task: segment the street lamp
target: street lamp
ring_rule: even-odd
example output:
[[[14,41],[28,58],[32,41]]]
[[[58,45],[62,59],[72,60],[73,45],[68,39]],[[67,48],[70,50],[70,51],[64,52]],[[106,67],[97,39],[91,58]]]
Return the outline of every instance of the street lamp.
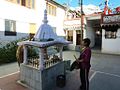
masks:
[[[83,36],[83,13],[84,15],[83,8],[83,0],[79,0],[79,3],[81,15],[81,38],[80,36],[81,40],[81,44],[82,44]]]

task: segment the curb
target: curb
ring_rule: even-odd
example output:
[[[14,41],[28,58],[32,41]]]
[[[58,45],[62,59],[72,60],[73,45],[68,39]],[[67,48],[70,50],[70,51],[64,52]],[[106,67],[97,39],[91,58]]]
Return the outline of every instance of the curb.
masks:
[[[118,54],[106,53],[99,51],[93,51],[92,49],[92,54],[100,54],[107,55],[120,56],[120,54]]]
[[[17,83],[26,88],[29,88],[26,84],[22,83],[19,79],[17,82]]]

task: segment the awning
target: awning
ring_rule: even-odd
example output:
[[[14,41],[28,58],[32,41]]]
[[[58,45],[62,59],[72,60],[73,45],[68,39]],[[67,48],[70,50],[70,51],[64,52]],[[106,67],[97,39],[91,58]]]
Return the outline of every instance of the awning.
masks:
[[[120,23],[103,23],[105,24],[101,24],[101,28],[105,29],[108,28],[118,28],[116,29],[120,28]]]
[[[81,26],[64,26],[64,30],[80,30],[81,28]]]

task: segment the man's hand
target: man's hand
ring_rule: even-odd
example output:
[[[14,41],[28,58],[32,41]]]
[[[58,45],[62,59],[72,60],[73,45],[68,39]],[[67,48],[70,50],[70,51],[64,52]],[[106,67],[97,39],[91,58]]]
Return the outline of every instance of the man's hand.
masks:
[[[76,59],[77,64],[78,63],[83,62],[83,59],[79,60],[80,59]]]
[[[76,61],[78,64],[80,60],[78,59],[76,59]]]

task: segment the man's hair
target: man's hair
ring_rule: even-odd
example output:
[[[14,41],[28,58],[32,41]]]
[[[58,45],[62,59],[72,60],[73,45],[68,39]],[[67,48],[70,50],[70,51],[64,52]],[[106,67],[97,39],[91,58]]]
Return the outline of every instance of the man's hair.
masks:
[[[86,43],[86,46],[89,46],[91,42],[89,38],[85,38],[84,40],[83,38],[84,43]]]

